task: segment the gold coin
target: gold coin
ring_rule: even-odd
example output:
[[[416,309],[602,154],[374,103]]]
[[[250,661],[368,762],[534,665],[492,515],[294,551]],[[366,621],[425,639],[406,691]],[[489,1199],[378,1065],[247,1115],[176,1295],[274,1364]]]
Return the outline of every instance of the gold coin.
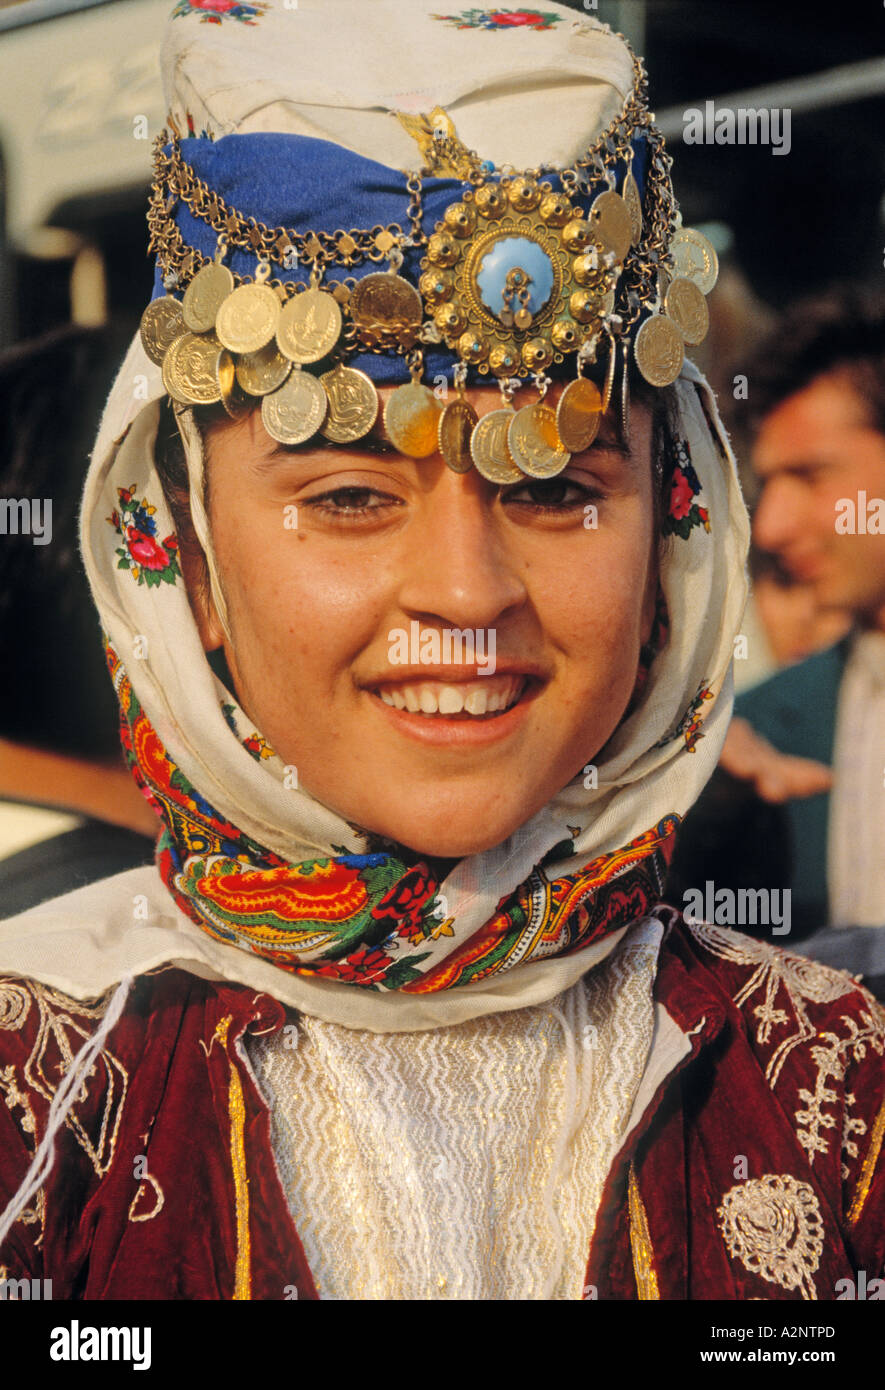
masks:
[[[715,285],[718,275],[719,266],[717,253],[708,239],[696,229],[682,227],[675,233],[669,247],[676,266],[676,275],[685,277],[693,281],[704,294],[709,294]]]
[[[440,406],[431,389],[417,382],[398,387],[389,397],[384,408],[384,425],[388,437],[400,453],[413,458],[422,458],[437,453]]]
[[[217,369],[218,382],[221,393],[221,400],[227,415],[236,420],[248,412],[252,404],[239,387],[237,383],[234,359],[227,349],[222,349],[218,356]]]
[[[467,473],[473,465],[470,449],[471,438],[478,419],[476,411],[466,399],[458,397],[447,404],[440,415],[438,425],[438,440],[439,450],[449,468],[457,473]]]
[[[684,341],[680,330],[670,318],[657,314],[647,319],[640,328],[634,340],[634,356],[643,376],[651,385],[661,387],[671,384],[678,377],[684,358]]]
[[[589,448],[598,433],[602,416],[602,396],[596,384],[586,378],[579,377],[566,387],[559,400],[556,411],[556,429],[563,446],[572,453],[580,453]]]
[[[274,340],[263,348],[254,353],[238,357],[236,364],[236,377],[241,388],[253,396],[263,396],[278,389],[286,379],[292,367],[292,362],[279,351]]]
[[[267,433],[281,443],[293,445],[304,443],[320,429],[328,408],[328,399],[320,381],[309,373],[296,370],[291,372],[283,384],[274,392],[264,395],[261,407],[262,422]]]
[[[555,411],[540,401],[517,410],[510,423],[508,433],[508,443],[513,460],[523,472],[532,478],[551,478],[561,472],[569,464],[570,454],[563,446],[557,432]]]
[[[203,267],[189,284],[182,301],[181,310],[186,327],[194,332],[206,332],[213,329],[219,308],[235,287],[234,278],[229,268],[219,263],[212,263]]]
[[[320,432],[332,442],[341,443],[354,442],[367,434],[374,424],[378,413],[378,395],[374,384],[366,374],[356,369],[339,365],[319,378],[328,399],[327,415]]]
[[[357,325],[374,326],[390,329],[402,326],[415,327],[420,326],[423,316],[423,308],[420,296],[415,288],[399,275],[387,273],[372,273],[359,280],[353,289],[350,301],[350,312]]]
[[[664,302],[667,316],[674,321],[688,344],[695,345],[701,343],[706,337],[709,326],[709,312],[705,296],[694,281],[681,275],[672,281],[667,290]]]
[[[157,365],[162,365],[165,354],[174,340],[186,331],[182,316],[181,303],[169,294],[153,300],[146,308],[141,318],[140,327],[141,342],[147,356]]]
[[[276,329],[276,341],[281,352],[292,361],[302,364],[314,363],[329,355],[337,343],[340,336],[342,325],[341,309],[333,294],[314,287],[292,297],[281,311]]]
[[[164,387],[174,400],[187,405],[218,403],[222,397],[218,376],[218,364],[221,346],[214,334],[198,335],[186,331],[173,342],[164,358],[162,370]]]
[[[477,471],[490,482],[499,485],[506,485],[522,481],[525,475],[513,460],[508,443],[508,429],[514,417],[513,408],[500,408],[483,415],[473,429],[470,442],[470,453]]]
[[[223,346],[238,354],[256,353],[273,339],[281,311],[280,300],[269,286],[259,283],[250,283],[239,286],[225,299],[218,311],[215,324],[217,337]]]
[[[597,196],[590,209],[590,217],[595,218],[599,235],[605,244],[615,255],[618,261],[623,261],[631,247],[633,224],[630,212],[627,204],[621,195],[609,189]]]
[[[641,200],[637,183],[631,171],[628,171],[623,182],[621,193],[631,219],[631,237],[633,246],[637,245],[642,236],[643,222]]]

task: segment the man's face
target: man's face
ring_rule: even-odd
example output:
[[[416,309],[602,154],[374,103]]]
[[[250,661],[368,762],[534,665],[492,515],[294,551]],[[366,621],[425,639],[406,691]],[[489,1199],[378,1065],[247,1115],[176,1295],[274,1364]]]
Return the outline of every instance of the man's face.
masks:
[[[619,723],[635,685],[640,647],[651,632],[656,581],[650,452],[651,412],[637,405],[633,411],[631,456],[619,450],[608,420],[597,443],[554,480],[497,488],[475,472],[455,474],[438,455],[415,461],[394,452],[379,425],[371,439],[351,446],[286,449],[267,436],[258,412],[208,431],[210,521],[234,642],[227,644],[212,606],[193,601],[206,649],[223,645],[239,701],[278,755],[298,770],[298,785],[345,819],[424,853],[456,858],[495,846],[536,813],[597,754]],[[440,638],[440,659],[428,664],[396,644],[395,632],[412,633]],[[455,629],[474,633],[475,661],[464,662],[455,638],[446,658],[441,638]],[[497,389],[470,393],[479,414],[501,406]],[[509,706],[480,715],[484,700]],[[480,672],[494,649],[494,675]]]
[[[762,493],[754,519],[754,538],[759,548],[776,554],[794,579],[812,585],[817,599],[823,606],[847,608],[871,622],[885,621],[885,536],[865,533],[846,534],[836,530],[840,499],[852,499],[856,512],[859,493],[865,492],[867,499],[885,499],[885,436],[871,427],[866,406],[842,374],[817,378],[811,385],[782,402],[764,421],[754,446],[753,465],[762,483]]]

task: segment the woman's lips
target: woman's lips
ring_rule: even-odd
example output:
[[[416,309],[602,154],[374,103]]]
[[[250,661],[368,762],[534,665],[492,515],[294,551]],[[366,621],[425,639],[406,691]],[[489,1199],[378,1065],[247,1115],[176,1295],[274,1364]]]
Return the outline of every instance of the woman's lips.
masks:
[[[522,723],[533,700],[542,690],[542,681],[525,675],[491,676],[468,682],[411,681],[398,684],[390,683],[370,691],[377,710],[403,734],[425,744],[462,744],[470,746],[494,742],[507,737]],[[405,708],[398,708],[382,698],[382,693],[393,699],[394,693],[409,701]],[[446,706],[454,704],[456,695],[469,706],[458,711],[446,712]],[[489,709],[490,704],[504,705],[504,708]]]

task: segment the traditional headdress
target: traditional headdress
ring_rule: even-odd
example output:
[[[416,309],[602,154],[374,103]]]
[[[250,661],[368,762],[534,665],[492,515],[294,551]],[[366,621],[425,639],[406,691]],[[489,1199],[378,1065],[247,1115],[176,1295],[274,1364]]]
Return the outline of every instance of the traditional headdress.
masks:
[[[264,429],[282,443],[297,445],[318,435],[343,444],[368,434],[379,412],[375,381],[402,382],[384,406],[385,431],[400,451],[418,459],[439,450],[454,471],[476,469],[496,484],[555,475],[592,442],[619,373],[621,408],[626,425],[630,354],[647,382],[664,387],[679,376],[686,346],[704,339],[708,320],[705,298],[717,278],[716,251],[698,231],[681,227],[662,139],[648,110],[645,69],[620,36],[559,6],[540,11],[467,10],[458,15],[435,15],[425,3],[349,0],[323,5],[230,7],[180,5],[163,53],[171,106],[168,127],[157,139],[149,223],[158,265],[155,296],[142,321],[142,341],[172,399],[186,406],[221,402],[233,417],[260,399]],[[502,384],[502,407],[479,421],[463,385],[490,377]],[[543,403],[548,370],[573,378],[554,411]],[[536,399],[514,411],[509,399],[527,377],[538,387]],[[216,31],[193,43],[199,9]],[[582,374],[596,363],[606,368],[599,386]],[[332,18],[337,39],[334,60],[327,39]]]
[[[675,829],[713,770],[730,716],[732,644],[744,609],[747,523],[732,456],[709,389],[684,353],[680,294],[700,309],[715,266],[704,241],[677,228],[666,157],[645,106],[643,73],[620,36],[562,7],[435,16],[423,0],[298,0],[298,5],[180,0],[163,53],[173,122],[190,136],[161,141],[151,219],[159,266],[155,297],[107,403],[84,495],[81,541],[121,708],[123,740],[134,774],[164,822],[156,876],[141,870],[128,891],[145,900],[135,919],[112,882],[85,891],[81,932],[72,898],[33,913],[14,953],[23,968],[82,998],[166,960],[241,981],[328,1020],[379,1030],[422,1028],[552,998],[596,962],[658,900]],[[173,394],[185,443],[193,523],[212,567],[211,537],[203,501],[203,444],[190,407],[219,399],[235,413],[254,391],[271,434],[356,439],[375,418],[375,382],[404,383],[387,401],[387,430],[404,451],[419,455],[440,438],[448,464],[546,477],[593,434],[601,406],[580,369],[601,348],[604,395],[626,343],[648,376],[674,385],[676,424],[660,577],[664,641],[632,706],[587,775],[579,775],[501,845],[463,859],[447,874],[364,832],[315,799],[258,731],[207,662],[182,580],[174,523],[154,462],[161,400]],[[418,378],[453,369],[465,380],[523,379],[546,367],[575,376],[552,423],[538,399],[524,428],[505,403],[507,424],[480,448],[466,398],[452,417]],[[415,163],[416,134],[425,172],[402,173]]]

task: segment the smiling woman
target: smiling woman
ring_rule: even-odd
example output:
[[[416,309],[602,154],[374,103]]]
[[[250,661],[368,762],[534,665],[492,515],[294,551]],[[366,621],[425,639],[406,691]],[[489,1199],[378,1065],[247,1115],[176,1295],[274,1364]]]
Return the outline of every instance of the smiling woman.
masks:
[[[554,478],[498,487],[473,471],[455,474],[438,455],[416,461],[398,454],[382,432],[349,446],[282,447],[266,434],[257,409],[234,422],[216,415],[202,424],[206,445],[205,493],[214,561],[231,636],[221,622],[187,507],[186,467],[177,433],[167,429],[160,473],[177,518],[182,563],[204,649],[222,650],[240,705],[285,763],[297,766],[300,786],[347,820],[420,853],[456,859],[500,844],[594,759],[623,715],[640,679],[640,650],[648,647],[655,619],[658,569],[655,495],[670,456],[666,393],[652,404],[636,403],[629,447],[608,418],[591,447]],[[413,624],[427,635],[468,632],[492,639],[495,663],[440,662],[430,644],[405,667],[392,661],[392,636]],[[495,406],[497,393],[476,388],[469,396],[479,413]],[[297,508],[297,531],[285,525],[293,507]]]
[[[677,214],[662,140],[648,111],[643,67],[605,26],[553,4],[539,24],[450,24],[419,0],[349,0],[268,0],[250,28],[221,21],[204,42],[180,8],[164,48],[172,131],[159,139],[150,224],[159,267],[153,296],[106,407],[83,498],[81,542],[119,705],[126,760],[158,820],[157,864],[68,895],[0,926],[0,1192],[0,1266],[15,1278],[52,1276],[55,1298],[828,1298],[855,1269],[882,1263],[880,1017],[855,982],[662,905],[663,876],[680,821],[714,768],[731,711],[731,657],[745,597],[746,514],[714,396],[684,350],[702,334],[715,253]],[[837,1117],[851,1105],[850,1143],[830,1153]],[[331,51],[350,68],[326,81]]]

